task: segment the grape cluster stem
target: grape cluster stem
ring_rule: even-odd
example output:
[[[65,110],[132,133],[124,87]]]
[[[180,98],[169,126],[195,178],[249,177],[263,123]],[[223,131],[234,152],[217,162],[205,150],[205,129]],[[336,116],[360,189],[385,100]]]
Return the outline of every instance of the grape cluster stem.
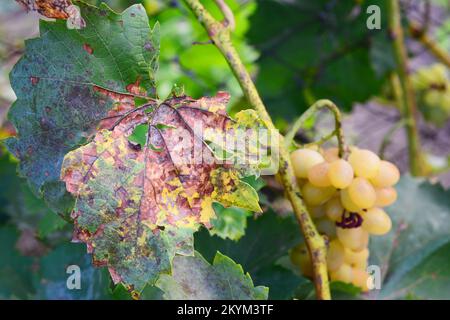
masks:
[[[304,122],[319,110],[325,108],[332,112],[335,120],[335,128],[330,134],[326,135],[317,141],[313,143],[319,145],[335,136],[337,136],[339,153],[338,154],[340,158],[344,157],[346,151],[344,137],[342,127],[342,119],[341,114],[338,107],[331,101],[326,99],[322,99],[317,101],[308,108],[294,123],[286,135],[284,140],[286,148],[289,148],[292,143],[294,142],[294,138],[296,134],[302,126]]]
[[[300,191],[292,166],[288,149],[286,147],[284,138],[280,133],[279,146],[280,159],[279,166],[279,175],[286,192],[291,203],[305,239],[313,266],[314,278],[314,282],[317,298],[323,300],[331,300],[327,270],[326,255],[326,246],[324,238],[320,235],[303,202]],[[211,40],[223,55],[240,85],[247,99],[265,125],[270,130],[276,130],[276,129],[250,76],[231,41],[231,31],[228,21],[222,22],[217,21],[204,7],[199,0],[185,0],[186,3],[206,30]]]

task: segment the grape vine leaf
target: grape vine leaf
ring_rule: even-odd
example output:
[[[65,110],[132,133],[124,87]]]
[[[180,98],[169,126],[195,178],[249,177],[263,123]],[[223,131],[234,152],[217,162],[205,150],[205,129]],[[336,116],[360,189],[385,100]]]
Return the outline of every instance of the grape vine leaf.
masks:
[[[15,247],[15,245],[19,237],[19,233],[12,226],[2,226],[0,229],[0,299],[26,299],[33,292],[32,279],[32,267],[33,261],[31,257],[23,257]]]
[[[214,207],[216,218],[212,219],[211,223],[213,227],[209,230],[211,235],[216,235],[224,239],[230,238],[229,239],[237,241],[245,234],[245,230],[247,226],[247,217],[252,214],[250,211],[235,207],[226,208],[218,203],[214,203]]]
[[[156,286],[164,291],[164,298],[170,300],[261,300],[267,299],[268,293],[268,288],[262,286],[254,287],[252,280],[249,274],[244,272],[241,265],[237,264],[230,258],[217,251],[211,266],[197,251],[194,256],[176,256],[173,261],[173,270],[171,275],[162,275],[158,281]]]
[[[161,273],[170,273],[171,261],[175,254],[193,255],[193,234],[201,224],[209,228],[215,215],[212,205],[215,201],[227,206],[236,206],[252,211],[260,211],[257,192],[248,184],[240,179],[256,169],[251,164],[246,171],[244,164],[236,166],[223,162],[216,158],[203,138],[211,135],[200,136],[194,128],[202,127],[201,133],[213,129],[218,135],[231,136],[241,128],[248,132],[258,119],[254,110],[246,110],[237,114],[235,119],[228,118],[225,109],[230,95],[221,93],[214,97],[195,100],[188,97],[174,98],[149,109],[146,105],[133,109],[112,129],[99,130],[92,142],[67,154],[62,165],[61,179],[66,182],[67,190],[77,198],[72,215],[76,230],[75,237],[86,243],[97,265],[107,265],[115,283],[122,282],[130,289],[138,293],[148,284],[153,285]],[[146,126],[145,139],[134,136],[134,141],[129,139],[141,125]],[[135,141],[144,141],[143,146]]]
[[[225,207],[218,203],[214,203],[214,209],[217,217],[211,220],[212,227],[209,231],[211,235],[216,235],[223,239],[229,239],[237,241],[244,235],[247,227],[247,218],[252,215],[251,211],[236,207]],[[258,193],[261,188],[265,186],[264,180],[260,177],[256,178],[255,176],[249,176],[241,179],[253,187]],[[260,197],[259,202],[261,203],[262,199]]]
[[[191,45],[196,41],[202,42],[209,40],[209,36],[193,14],[185,14],[190,10],[183,1],[179,1],[177,6],[166,5],[164,9],[150,15],[151,21],[158,21],[165,27],[161,29],[161,47],[165,49],[161,57],[160,68],[158,72],[158,93],[162,98],[168,95],[174,83],[183,84],[189,96],[212,95],[220,88],[226,89],[232,95],[231,106],[242,97],[242,91],[230,70],[228,65],[221,53],[212,46],[205,46]],[[243,6],[240,0],[227,0],[227,4],[233,12],[236,21],[233,33],[233,42],[243,62],[251,73],[256,69],[252,63],[257,57],[256,51],[245,42],[245,34],[249,27],[248,19],[258,4],[252,1],[248,2]],[[203,1],[203,5],[214,16],[220,19],[221,13],[213,1]]]
[[[269,299],[289,299],[293,297],[298,286],[306,280],[278,263],[280,259],[288,254],[288,250],[300,242],[301,238],[299,232],[298,225],[292,216],[284,218],[278,217],[275,212],[269,211],[257,218],[249,218],[248,225],[245,235],[238,241],[227,240],[221,239],[216,236],[211,236],[207,230],[202,230],[195,234],[195,249],[199,252],[209,261],[213,261],[217,251],[219,251],[242,264],[245,270],[251,274],[255,284],[269,286]]]
[[[265,101],[273,118],[289,120],[308,108],[312,102],[308,101],[328,97],[344,110],[350,110],[354,102],[364,102],[379,91],[384,81],[378,77],[371,65],[371,42],[374,36],[385,31],[381,30],[369,30],[366,25],[367,19],[366,9],[372,3],[350,1],[336,2],[325,0],[314,1],[302,0],[282,1],[269,0],[258,2],[257,8],[250,20],[250,27],[247,37],[249,41],[259,52],[257,85]],[[376,1],[383,11],[385,1]],[[382,25],[385,30],[384,24],[386,15],[381,15]],[[348,88],[352,88],[349,95]]]
[[[400,264],[392,266],[391,272],[386,280],[383,284],[382,289],[377,298],[382,299],[450,299],[450,236],[440,238],[422,248],[419,252],[414,253],[406,258]]]
[[[51,235],[56,231],[60,231],[69,225],[68,222],[58,215],[57,215],[50,211],[51,212],[48,212],[44,215],[42,217],[39,221],[37,227],[37,233],[39,238],[45,238]]]
[[[19,178],[16,173],[17,161],[4,147],[0,142],[0,221],[6,219],[15,224],[32,228],[42,221],[43,217],[50,214],[56,218],[62,220],[50,210],[48,208],[43,200],[36,197],[31,191],[24,179]]]
[[[371,237],[370,244],[370,264],[380,266],[383,278],[381,290],[374,290],[367,296],[371,298],[379,298],[402,299],[407,297],[438,298],[449,298],[450,279],[448,264],[450,253],[449,243],[450,217],[450,201],[449,192],[438,185],[433,185],[421,178],[414,178],[408,175],[404,175],[396,187],[398,194],[398,201],[386,210],[393,221],[392,231],[388,234],[381,237]]]
[[[112,292],[109,290],[110,280],[107,270],[95,268],[91,263],[91,257],[87,254],[83,245],[72,243],[65,243],[57,246],[47,255],[40,259],[38,271],[34,274],[33,281],[36,292],[35,299],[56,300],[84,300],[107,299],[112,298]],[[75,284],[76,280],[72,275],[76,275],[74,269],[70,272],[69,266],[78,266],[80,269],[80,289],[72,289],[68,288],[67,283]]]
[[[139,299],[142,300],[163,300],[163,296],[164,292],[159,288],[153,285],[147,285],[141,293]],[[122,284],[120,283],[115,286],[112,290],[112,298],[115,300],[131,300],[133,299],[126,287]]]
[[[133,5],[120,14],[114,12],[104,3],[98,8],[76,1],[86,24],[85,28],[78,30],[68,30],[64,21],[60,20],[52,22],[40,21],[40,37],[26,41],[26,47],[24,55],[11,72],[11,84],[17,96],[17,100],[10,109],[8,117],[18,131],[18,137],[9,138],[6,142],[7,147],[20,161],[19,172],[21,176],[26,177],[34,193],[44,197],[50,207],[59,212],[68,213],[73,205],[70,195],[66,192],[64,184],[59,178],[62,161],[66,153],[82,144],[94,134],[102,119],[119,113],[124,103],[134,104],[133,96],[142,94],[152,96],[155,91],[154,77],[158,66],[157,61],[159,55],[158,24],[151,31],[145,9],[140,5]]]

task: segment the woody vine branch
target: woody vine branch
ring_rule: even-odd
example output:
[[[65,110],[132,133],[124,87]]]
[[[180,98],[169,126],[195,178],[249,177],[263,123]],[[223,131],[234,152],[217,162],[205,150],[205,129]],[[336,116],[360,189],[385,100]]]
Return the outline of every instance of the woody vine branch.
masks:
[[[313,266],[314,278],[316,293],[318,299],[331,299],[327,272],[326,255],[326,247],[325,240],[318,232],[302,200],[298,184],[294,174],[288,150],[285,145],[284,137],[280,135],[279,140],[279,152],[280,156],[279,171],[279,175],[287,195],[292,205],[296,217],[299,223],[306,242]],[[224,14],[226,18],[224,22],[217,21],[204,7],[199,0],[185,0],[186,3],[206,30],[213,43],[220,51],[228,63],[232,71],[239,83],[247,99],[258,115],[266,127],[270,130],[276,130],[276,129],[256,88],[250,76],[231,41],[231,31],[229,21],[230,11],[226,10]],[[221,2],[220,9],[225,3]]]

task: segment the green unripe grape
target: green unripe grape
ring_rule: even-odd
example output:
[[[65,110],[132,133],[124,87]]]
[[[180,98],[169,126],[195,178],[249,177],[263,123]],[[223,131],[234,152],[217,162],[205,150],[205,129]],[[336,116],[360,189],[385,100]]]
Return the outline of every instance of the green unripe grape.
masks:
[[[440,107],[441,103],[443,100],[445,96],[443,92],[435,90],[425,91],[423,98],[424,103],[428,106],[433,107]]]
[[[412,82],[415,88],[419,90],[425,90],[430,89],[431,86],[435,85],[440,85],[444,84],[448,82],[447,74],[445,65],[437,63],[428,67],[424,67],[419,69],[412,77]]]

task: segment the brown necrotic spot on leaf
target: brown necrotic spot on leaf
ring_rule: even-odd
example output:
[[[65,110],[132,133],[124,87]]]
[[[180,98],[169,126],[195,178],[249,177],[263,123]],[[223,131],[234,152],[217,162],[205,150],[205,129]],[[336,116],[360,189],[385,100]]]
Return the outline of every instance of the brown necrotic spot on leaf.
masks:
[[[140,86],[141,79],[142,78],[138,77],[135,82],[130,84],[126,86],[126,90],[132,94],[139,95],[144,95],[145,93],[145,92]]]
[[[91,46],[89,44],[85,43],[84,45],[83,43],[83,48],[87,53],[91,55],[93,54],[93,50]]]
[[[130,148],[136,151],[140,151],[142,148],[140,144],[139,143],[131,142],[133,141],[128,141],[128,144]]]
[[[40,126],[43,131],[47,131],[50,130],[51,126],[51,124],[49,120],[47,118],[43,117],[40,120]]]
[[[31,75],[30,80],[33,86],[34,85],[35,85],[39,83],[40,79],[41,78],[37,77],[32,76]]]
[[[69,16],[65,9],[72,5],[71,0],[15,0],[18,2],[25,8],[30,11],[36,11],[44,16],[49,18],[62,19],[67,19]]]
[[[94,86],[94,91],[98,93],[99,95],[104,97],[113,101],[113,106],[108,112],[106,116],[101,120],[99,124],[98,129],[110,129],[114,127],[119,122],[121,122],[122,118],[129,114],[128,119],[125,123],[127,127],[133,128],[134,123],[141,121],[143,112],[133,112],[133,114],[129,113],[134,110],[136,106],[135,105],[134,96],[127,94],[123,94],[111,91],[101,88],[97,86]],[[130,119],[134,119],[136,121],[130,121]]]
[[[144,49],[148,51],[153,51],[154,49],[153,45],[149,42],[147,42],[146,44],[145,42]]]

